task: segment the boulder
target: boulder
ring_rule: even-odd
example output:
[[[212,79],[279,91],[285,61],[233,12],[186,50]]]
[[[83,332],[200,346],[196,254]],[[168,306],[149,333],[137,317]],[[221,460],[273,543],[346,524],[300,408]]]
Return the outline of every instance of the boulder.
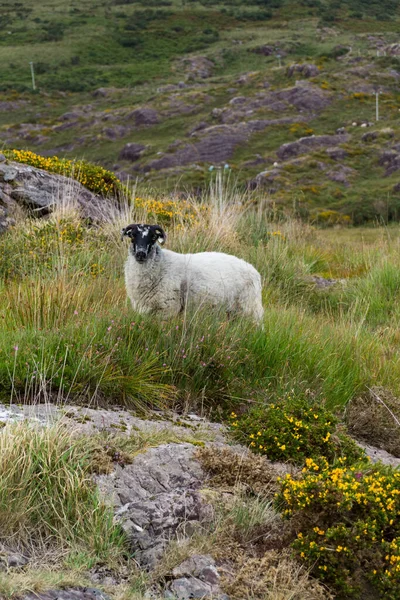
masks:
[[[194,458],[196,448],[189,444],[175,444],[171,443],[152,448],[135,458],[132,463],[123,467],[118,465],[114,473],[98,477],[98,485],[104,495],[111,498],[116,510],[116,517],[126,532],[133,554],[140,565],[146,568],[154,567],[163,554],[168,543],[179,531],[181,535],[191,535],[199,526],[201,522],[209,521],[212,516],[212,509],[203,500],[199,490],[206,477],[200,465]]]
[[[154,125],[159,123],[159,116],[156,110],[148,107],[143,107],[135,110],[126,116],[127,120],[133,120],[136,126],[149,126]]]
[[[160,158],[150,161],[145,168],[146,171],[153,169],[157,170],[200,162],[204,162],[215,164],[224,162],[231,158],[236,148],[248,139],[248,132],[246,128],[242,126],[235,127],[226,125],[216,125],[192,133],[191,137],[195,139],[190,145],[186,144],[180,148],[178,147],[174,153],[167,154]]]
[[[331,147],[333,148],[328,148],[326,149],[326,153],[328,157],[334,160],[341,160],[347,157],[348,153],[343,148],[337,147]]]
[[[381,153],[379,161],[380,165],[385,167],[385,175],[388,176],[394,173],[400,169],[400,153],[394,148],[390,150],[385,150]]]
[[[268,56],[280,54],[281,57],[286,56],[286,52],[275,46],[269,44],[266,44],[252,48],[249,49],[250,52],[263,55],[264,56]]]
[[[112,201],[95,195],[74,179],[55,174],[27,165],[9,161],[0,162],[0,207],[3,211],[3,217],[0,210],[0,230],[7,228],[8,213],[12,214],[18,205],[30,211],[36,216],[42,216],[52,211],[59,205],[69,204],[75,206],[80,210],[82,217],[87,218],[95,222],[102,222],[114,208]]]
[[[314,77],[319,75],[319,71],[318,67],[314,64],[310,63],[306,63],[302,64],[295,64],[291,65],[287,68],[287,72],[288,78],[299,74],[307,78]]]
[[[206,57],[202,56],[194,56],[196,57],[185,58],[179,61],[179,67],[183,69],[186,74],[186,78],[188,81],[200,79],[205,79],[211,76],[214,68],[214,63]]]
[[[122,149],[119,154],[118,158],[121,160],[125,160],[133,162],[139,159],[146,148],[146,146],[141,144],[135,143],[127,143]]]
[[[354,175],[356,171],[349,167],[342,165],[338,165],[334,167],[334,168],[327,172],[326,176],[332,181],[343,184],[348,187],[349,185],[348,177]]]
[[[332,146],[341,143],[347,142],[351,137],[347,134],[342,134],[340,135],[327,135],[303,137],[296,141],[284,144],[277,150],[277,155],[282,161],[299,155],[308,153],[327,146]]]

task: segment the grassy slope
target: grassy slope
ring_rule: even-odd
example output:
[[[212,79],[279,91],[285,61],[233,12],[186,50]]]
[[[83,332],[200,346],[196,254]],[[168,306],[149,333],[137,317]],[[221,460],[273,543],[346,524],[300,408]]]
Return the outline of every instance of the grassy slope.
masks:
[[[391,205],[390,218],[398,214],[399,196],[392,190],[398,179],[395,174],[386,178],[378,160],[380,149],[399,141],[398,112],[400,105],[396,80],[389,72],[399,66],[397,57],[377,57],[374,43],[367,35],[380,35],[388,43],[395,41],[396,11],[360,2],[346,3],[340,11],[286,2],[279,8],[271,8],[271,18],[265,20],[241,19],[244,8],[239,3],[207,4],[173,2],[147,20],[143,18],[144,5],[138,2],[127,4],[97,3],[92,0],[68,5],[56,2],[36,3],[25,0],[25,12],[3,4],[3,31],[13,31],[0,40],[0,59],[4,67],[0,76],[1,100],[16,103],[15,110],[0,111],[0,124],[6,131],[6,145],[97,161],[111,168],[118,162],[120,169],[136,177],[129,163],[118,160],[118,153],[127,142],[143,143],[148,147],[141,163],[145,163],[167,149],[177,139],[185,141],[188,131],[202,120],[212,125],[218,122],[211,115],[213,108],[225,107],[231,98],[238,95],[250,97],[263,91],[266,80],[274,90],[292,86],[295,80],[287,77],[285,66],[295,62],[312,62],[320,66],[320,74],[311,82],[332,94],[332,104],[310,118],[296,111],[273,112],[266,109],[256,112],[254,118],[294,117],[300,122],[305,118],[315,134],[333,134],[339,126],[347,126],[352,135],[344,165],[355,170],[349,185],[331,182],[322,170],[315,167],[315,161],[324,161],[329,169],[335,165],[323,152],[310,153],[300,167],[285,169],[273,201],[288,207],[299,201],[312,215],[328,210],[337,210],[358,220],[385,217],[389,211],[375,206]],[[247,182],[274,161],[280,144],[300,138],[304,129],[292,132],[289,125],[255,134],[235,151],[230,163],[239,182]],[[214,62],[215,67],[211,77],[194,86],[175,92],[156,92],[160,85],[178,82],[186,77],[179,58],[203,54]],[[140,179],[156,187],[203,186],[208,182],[208,163],[194,170],[191,165],[169,172],[153,172]],[[392,127],[394,138],[390,140],[384,135],[369,145],[360,142],[364,129],[350,127],[353,121],[373,121],[375,113],[374,97],[369,93],[360,98],[352,92],[372,83],[384,86],[385,94],[381,99],[381,120],[376,129]],[[162,114],[160,124],[145,128],[126,127],[131,109],[145,104],[153,107]],[[280,70],[275,56],[264,57],[248,50],[265,43],[282,45],[289,52]],[[193,114],[166,115],[174,93],[180,103],[195,106]],[[59,129],[66,122],[59,118],[67,111],[82,109],[86,110],[75,127]],[[30,81],[29,60],[35,61],[38,93],[29,92]],[[332,53],[337,46],[352,46],[350,56],[337,61]],[[92,91],[99,87],[116,87],[107,97],[92,97]],[[110,139],[105,129],[116,125],[127,129],[115,139]],[[250,71],[256,72],[247,85],[236,85],[237,76]],[[335,28],[330,32],[320,32],[321,19]],[[263,157],[264,165],[247,165],[257,156]],[[32,123],[37,128],[28,134],[22,123]],[[251,5],[245,9],[257,15],[262,8]],[[366,67],[368,74],[360,76],[353,69]],[[360,204],[365,208],[360,219]]]

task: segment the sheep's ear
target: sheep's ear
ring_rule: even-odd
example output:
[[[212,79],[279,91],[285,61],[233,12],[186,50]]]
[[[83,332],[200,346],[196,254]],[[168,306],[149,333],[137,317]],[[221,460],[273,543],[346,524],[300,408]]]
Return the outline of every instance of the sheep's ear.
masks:
[[[163,245],[165,243],[166,239],[166,234],[163,229],[159,226],[156,226],[154,229],[154,233],[158,236],[157,241],[161,244]]]
[[[136,225],[129,225],[121,230],[121,242],[125,236],[129,237],[132,239],[134,236],[136,232]]]

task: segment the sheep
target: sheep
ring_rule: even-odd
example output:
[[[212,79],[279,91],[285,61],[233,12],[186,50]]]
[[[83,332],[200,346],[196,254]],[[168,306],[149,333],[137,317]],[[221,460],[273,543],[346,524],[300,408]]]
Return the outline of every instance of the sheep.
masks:
[[[264,313],[261,294],[262,287],[260,274],[252,265],[235,256],[217,252],[204,252],[193,254],[181,254],[159,247],[166,242],[166,234],[159,225],[132,224],[122,229],[121,240],[125,236],[130,238],[131,242],[125,268],[125,279],[127,294],[134,310],[140,313],[157,313],[163,318],[177,315],[182,312],[190,305],[202,305],[223,306],[228,314],[242,314],[250,317],[257,323],[261,323]]]

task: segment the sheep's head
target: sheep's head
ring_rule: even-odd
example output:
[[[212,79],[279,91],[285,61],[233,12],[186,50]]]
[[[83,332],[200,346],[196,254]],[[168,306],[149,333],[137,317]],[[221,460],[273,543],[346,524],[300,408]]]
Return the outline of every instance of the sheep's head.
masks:
[[[153,254],[153,250],[157,242],[163,245],[166,240],[166,235],[163,229],[159,225],[136,224],[131,224],[124,228],[121,233],[121,239],[125,236],[130,237],[132,244],[132,252],[137,262],[143,263]]]

